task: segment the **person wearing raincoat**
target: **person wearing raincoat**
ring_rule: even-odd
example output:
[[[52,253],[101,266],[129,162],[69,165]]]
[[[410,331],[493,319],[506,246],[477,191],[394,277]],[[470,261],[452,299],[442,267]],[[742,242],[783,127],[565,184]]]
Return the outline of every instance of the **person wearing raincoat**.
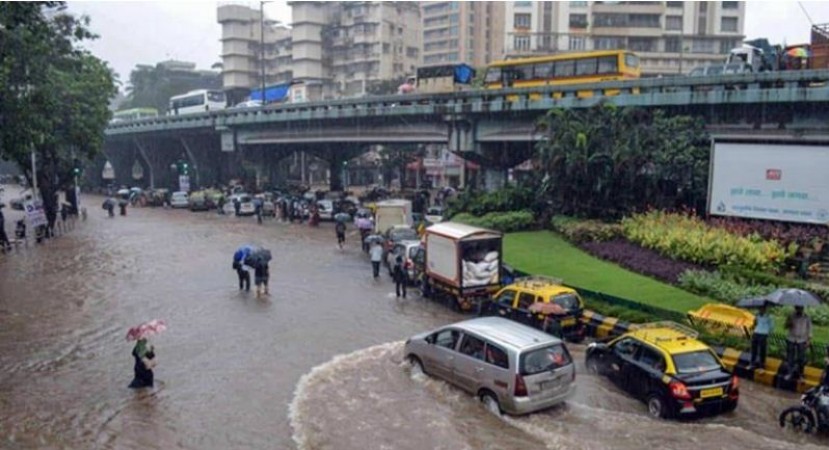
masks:
[[[137,340],[132,352],[134,359],[134,378],[128,387],[134,389],[154,386],[154,376],[153,369],[156,365],[154,349],[153,346],[149,345],[146,338],[142,338]]]

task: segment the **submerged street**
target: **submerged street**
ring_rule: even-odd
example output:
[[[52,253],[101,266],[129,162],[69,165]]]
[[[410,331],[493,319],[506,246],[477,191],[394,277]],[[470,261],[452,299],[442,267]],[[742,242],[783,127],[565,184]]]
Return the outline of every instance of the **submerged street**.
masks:
[[[463,448],[642,448],[654,442],[665,448],[819,448],[825,440],[781,432],[776,423],[777,413],[798,401],[796,396],[743,381],[740,407],[732,414],[689,422],[657,422],[647,417],[645,405],[631,399],[606,381],[583,373],[583,346],[570,346],[578,362],[577,395],[565,406],[525,417],[498,418],[487,413],[471,396],[429,376],[413,375],[402,361],[402,343],[409,335],[465,318],[414,294],[407,300],[394,299],[394,287],[385,272],[379,281],[372,280],[367,257],[360,251],[356,230],[349,228],[345,251],[338,250],[332,224],[324,222],[320,228],[241,218],[177,210],[130,208],[127,217],[106,218],[98,197],[84,198],[90,217],[67,235],[0,257],[0,435],[2,448],[173,448],[212,449],[239,448],[388,449]],[[132,376],[131,342],[124,340],[128,327],[156,317],[167,320],[168,331],[151,340],[157,350],[156,388],[136,392],[127,388]],[[262,245],[272,250],[270,298],[257,300],[253,292],[240,292],[231,265],[234,249],[247,242]]]

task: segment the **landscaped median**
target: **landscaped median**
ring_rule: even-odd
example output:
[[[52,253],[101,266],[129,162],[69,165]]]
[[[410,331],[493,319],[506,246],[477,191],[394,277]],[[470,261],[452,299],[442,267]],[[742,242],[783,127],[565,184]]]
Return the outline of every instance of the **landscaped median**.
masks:
[[[675,317],[684,317],[688,312],[699,308],[704,304],[717,302],[645,276],[631,272],[615,264],[593,257],[568,242],[556,233],[547,231],[508,233],[504,241],[505,261],[523,272],[550,276],[562,279],[567,285],[605,295],[587,296],[587,307],[609,316],[614,316],[624,320],[639,322],[665,318],[666,312]],[[829,328],[815,326],[813,336],[814,341],[829,342]],[[741,341],[729,336],[727,342],[743,349],[748,346],[748,342]],[[785,350],[778,343],[769,349],[781,354]],[[818,362],[822,360],[822,355],[814,354],[812,360]],[[776,325],[777,332],[782,332],[782,322]],[[623,302],[617,301],[614,297],[625,299],[631,299]],[[657,312],[647,311],[650,306]],[[629,304],[636,304],[632,309]]]

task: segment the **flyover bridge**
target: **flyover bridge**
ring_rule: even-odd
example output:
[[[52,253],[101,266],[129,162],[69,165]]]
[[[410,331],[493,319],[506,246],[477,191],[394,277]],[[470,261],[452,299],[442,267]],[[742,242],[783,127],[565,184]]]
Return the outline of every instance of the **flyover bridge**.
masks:
[[[829,70],[815,70],[699,77],[652,78],[592,84],[516,89],[466,91],[446,94],[412,94],[292,104],[143,119],[109,125],[106,131],[105,153],[114,166],[120,183],[129,183],[129,168],[138,162],[147,174],[144,184],[155,185],[173,184],[170,164],[182,158],[189,160],[195,171],[195,184],[211,184],[237,175],[239,167],[246,163],[268,168],[295,151],[308,152],[325,160],[334,167],[364,152],[372,145],[440,144],[498,174],[527,159],[538,136],[535,126],[536,120],[552,108],[587,108],[603,102],[621,106],[660,108],[674,114],[702,115],[714,138],[754,140],[829,141]],[[340,186],[339,170],[331,170],[332,188]]]

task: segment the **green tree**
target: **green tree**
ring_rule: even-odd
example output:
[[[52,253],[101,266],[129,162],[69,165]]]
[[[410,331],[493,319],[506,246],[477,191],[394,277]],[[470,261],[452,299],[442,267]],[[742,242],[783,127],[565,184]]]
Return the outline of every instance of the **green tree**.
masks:
[[[564,213],[589,217],[612,218],[649,206],[662,208],[695,207],[705,196],[709,142],[709,138],[701,119],[687,116],[670,116],[663,111],[632,108],[619,108],[605,103],[589,109],[553,109],[538,122],[539,129],[545,137],[537,146],[538,158],[543,169],[541,193],[550,201],[556,210]]]
[[[77,46],[81,41],[96,38],[88,29],[89,19],[85,17],[77,18],[65,12],[65,6],[59,2],[25,3],[1,2],[0,7],[0,158],[15,162],[32,182],[30,154],[34,151],[37,161],[37,183],[50,227],[54,225],[57,211],[57,192],[73,181],[73,162],[75,158],[90,159],[99,152],[103,143],[103,132],[111,115],[108,109],[108,101],[116,92],[114,75],[107,64]]]
[[[140,65],[131,71],[128,86],[126,87],[127,99],[122,108],[152,107],[162,113],[168,109],[170,98],[196,89],[221,89],[221,79],[219,73],[175,70],[171,70],[161,63],[155,66]]]
[[[383,175],[384,184],[388,187],[395,173],[399,176],[401,189],[406,186],[406,166],[410,163],[415,161],[425,155],[425,151],[422,147],[415,144],[409,144],[407,145],[396,145],[384,146],[378,153],[380,157],[380,168]]]

